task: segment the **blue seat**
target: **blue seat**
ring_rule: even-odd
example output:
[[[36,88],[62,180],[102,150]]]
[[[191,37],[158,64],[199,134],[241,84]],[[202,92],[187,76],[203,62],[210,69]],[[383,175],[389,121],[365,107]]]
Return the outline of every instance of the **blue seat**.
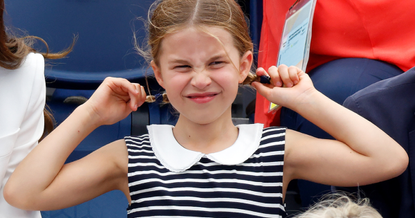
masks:
[[[43,0],[34,2],[21,0],[6,0],[6,8],[12,25],[26,31],[30,34],[42,37],[55,52],[70,46],[74,34],[80,36],[74,49],[66,59],[55,61],[52,67],[45,72],[49,87],[75,89],[89,89],[100,84],[103,79],[108,76],[116,76],[134,80],[143,77],[147,68],[142,65],[146,63],[133,49],[133,32],[135,28],[140,43],[145,39],[145,29],[143,25],[145,21],[136,20],[137,17],[147,18],[147,12],[152,0],[115,0],[99,1],[89,0],[85,1],[77,0]]]

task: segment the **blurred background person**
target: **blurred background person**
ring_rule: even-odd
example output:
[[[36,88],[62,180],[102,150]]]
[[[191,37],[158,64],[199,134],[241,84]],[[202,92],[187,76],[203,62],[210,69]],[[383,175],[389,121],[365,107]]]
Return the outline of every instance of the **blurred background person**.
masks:
[[[5,7],[4,0],[0,0],[0,79],[0,218],[34,218],[41,217],[39,211],[24,211],[11,206],[4,200],[3,193],[3,188],[11,174],[23,158],[35,147],[42,136],[53,129],[53,118],[45,108],[46,88],[44,74],[44,69],[45,65],[44,58],[51,59],[56,59],[64,57],[70,52],[72,47],[60,53],[52,54],[47,53],[43,54],[38,53],[32,48],[34,41],[39,40],[45,42],[41,39],[33,36],[28,36],[19,38],[12,35],[5,26],[3,18],[5,11]]]
[[[415,8],[415,1],[405,0],[397,2],[392,0],[369,1],[357,0],[345,1],[317,0],[313,22],[309,62],[306,71],[310,76],[316,89],[341,105],[347,97],[375,82],[401,74],[415,66],[415,29],[413,25],[415,18],[408,8]],[[278,57],[278,53],[286,12],[297,1],[293,0],[263,0],[263,6],[264,14],[258,58],[258,66],[266,68],[276,64]],[[319,138],[332,138],[330,135],[288,108],[283,108],[278,111],[269,111],[269,102],[257,94],[255,113],[255,122],[271,126],[281,125]],[[331,191],[329,186],[298,180],[298,192],[300,193],[302,206],[306,207],[315,201],[321,194]]]
[[[347,98],[344,103],[344,106],[361,115],[379,127],[389,135],[403,147],[409,155],[410,163],[407,169],[400,176],[386,181],[365,186],[358,187],[354,190],[347,189],[348,191],[361,192],[370,199],[374,207],[386,218],[400,218],[415,217],[415,194],[414,190],[415,184],[415,180],[413,177],[415,170],[413,162],[414,158],[415,138],[415,67],[402,74],[376,83],[375,83]]]

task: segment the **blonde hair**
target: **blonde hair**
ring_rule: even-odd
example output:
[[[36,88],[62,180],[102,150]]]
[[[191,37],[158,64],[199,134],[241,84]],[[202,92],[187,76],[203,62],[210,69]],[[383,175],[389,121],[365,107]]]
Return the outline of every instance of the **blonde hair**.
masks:
[[[161,49],[161,42],[167,35],[172,34],[188,27],[193,27],[200,28],[203,32],[203,27],[219,27],[228,31],[232,36],[234,45],[237,49],[241,58],[247,51],[253,51],[253,44],[249,34],[249,29],[243,12],[238,3],[234,0],[158,0],[153,3],[149,10],[148,25],[148,49],[142,49],[136,46],[137,51],[148,60],[153,60],[156,65],[159,66],[159,60]],[[250,74],[242,84],[249,84],[257,79],[255,74]],[[149,96],[147,100],[151,102],[154,97]]]
[[[295,216],[292,218],[383,218],[378,211],[370,205],[370,202],[368,198],[359,199],[355,201],[350,197],[344,194],[337,193],[324,196],[319,202],[312,206],[305,212]]]

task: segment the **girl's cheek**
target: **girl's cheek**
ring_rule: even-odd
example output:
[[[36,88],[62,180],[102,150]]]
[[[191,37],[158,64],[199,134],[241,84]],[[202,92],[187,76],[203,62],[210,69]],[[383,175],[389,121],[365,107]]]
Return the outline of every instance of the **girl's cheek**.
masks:
[[[169,79],[168,83],[170,84],[170,87],[176,88],[180,88],[186,86],[186,84],[190,83],[191,79],[192,78],[188,75],[190,74],[177,74],[167,78]]]
[[[214,79],[218,81],[229,83],[238,83],[239,77],[238,77],[239,75],[237,71],[233,68],[229,69],[230,68],[223,68],[211,74]]]

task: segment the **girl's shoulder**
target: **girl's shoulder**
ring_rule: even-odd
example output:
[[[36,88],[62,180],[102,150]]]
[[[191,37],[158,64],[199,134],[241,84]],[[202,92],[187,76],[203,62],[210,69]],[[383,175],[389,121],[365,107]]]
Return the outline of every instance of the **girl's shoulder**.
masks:
[[[283,152],[285,151],[286,135],[286,130],[288,130],[284,127],[276,126],[272,126],[263,129],[260,143],[259,148],[257,152],[260,152],[264,150],[280,151]]]

